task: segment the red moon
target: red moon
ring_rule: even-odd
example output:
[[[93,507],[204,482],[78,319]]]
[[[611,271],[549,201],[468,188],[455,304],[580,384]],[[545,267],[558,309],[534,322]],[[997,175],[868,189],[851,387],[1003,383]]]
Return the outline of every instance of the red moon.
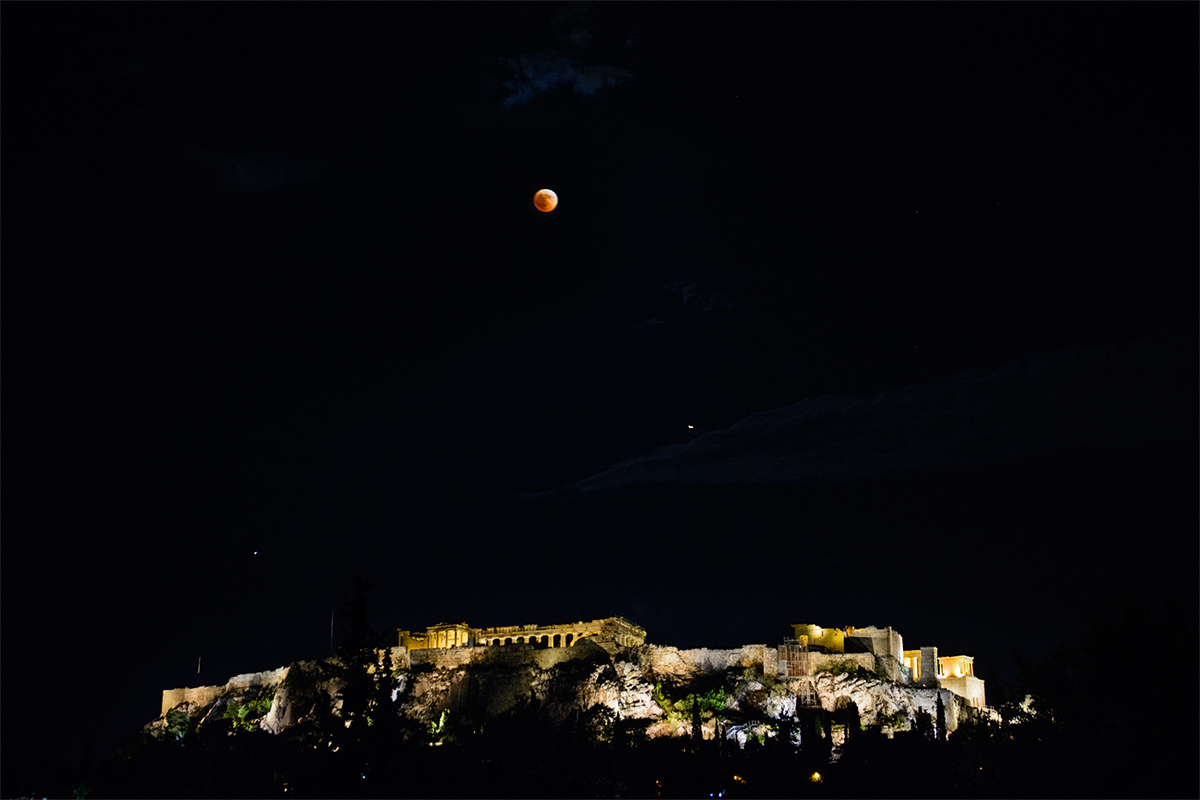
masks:
[[[535,193],[534,204],[539,211],[546,212],[554,211],[558,203],[558,197],[554,191],[547,189],[542,189]]]

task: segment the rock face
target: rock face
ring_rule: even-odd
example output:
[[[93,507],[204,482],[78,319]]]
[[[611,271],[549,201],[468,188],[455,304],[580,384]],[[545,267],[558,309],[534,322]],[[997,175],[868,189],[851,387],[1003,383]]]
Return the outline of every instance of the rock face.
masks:
[[[721,673],[738,667],[757,667],[774,673],[777,656],[775,649],[764,645],[747,645],[741,648],[726,650],[696,649],[683,651],[673,647],[645,645],[636,649],[634,656],[644,671],[656,680],[674,683],[687,683],[700,677]]]
[[[260,725],[270,733],[278,733],[294,724],[313,710],[321,688],[325,689],[324,693],[328,696],[328,686],[321,687],[321,674],[317,661],[302,661],[284,669],[284,674],[278,685],[270,709]]]
[[[882,726],[887,733],[913,728],[920,712],[935,718],[939,691],[946,711],[947,733],[972,711],[948,690],[923,689],[845,673],[790,679],[778,679],[774,648],[756,644],[729,650],[688,650],[650,645],[629,648],[587,639],[569,648],[536,649],[528,646],[461,648],[407,652],[400,648],[380,652],[368,674],[385,668],[394,679],[390,697],[393,713],[420,727],[438,721],[446,712],[481,721],[512,712],[531,713],[554,727],[585,715],[600,715],[611,720],[643,720],[647,737],[693,735],[693,718],[679,710],[701,694],[721,691],[704,709],[699,730],[706,739],[722,734],[743,744],[747,737],[773,736],[779,721],[793,719],[802,711],[834,713],[853,705],[863,726]],[[147,730],[165,731],[168,711],[183,712],[196,721],[219,717],[226,703],[245,703],[248,697],[257,697],[260,710],[268,692],[272,694],[269,710],[255,724],[276,735],[309,718],[340,714],[346,666],[335,660],[303,661],[273,671],[237,676],[226,685],[164,691],[162,715]]]
[[[937,695],[941,694],[946,714],[946,726],[949,733],[956,729],[960,718],[964,719],[970,714],[965,702],[948,690],[915,688],[875,679],[861,679],[845,674],[834,675],[821,674],[813,680],[821,709],[832,712],[847,701],[852,702],[858,710],[863,726],[885,725],[886,721],[902,715],[907,722],[896,728],[902,730],[911,729],[918,714],[923,712],[936,719]]]

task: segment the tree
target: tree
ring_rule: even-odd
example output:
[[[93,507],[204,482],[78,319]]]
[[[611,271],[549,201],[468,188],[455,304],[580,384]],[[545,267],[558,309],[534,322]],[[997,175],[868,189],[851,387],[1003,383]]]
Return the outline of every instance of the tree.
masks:
[[[945,742],[947,738],[945,710],[941,694],[941,690],[938,690],[936,701],[936,734],[938,742]]]
[[[352,580],[352,593],[350,598],[343,598],[339,616],[349,621],[349,625],[343,630],[342,652],[352,652],[379,647],[381,635],[372,629],[369,622],[369,611],[368,594],[371,587],[368,579],[361,573]]]

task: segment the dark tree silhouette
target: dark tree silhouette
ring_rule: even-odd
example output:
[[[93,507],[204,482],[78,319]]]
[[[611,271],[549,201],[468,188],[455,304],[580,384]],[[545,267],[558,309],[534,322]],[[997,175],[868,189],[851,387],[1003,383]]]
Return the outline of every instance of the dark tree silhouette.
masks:
[[[367,648],[375,648],[380,646],[380,634],[371,628],[369,620],[369,593],[371,586],[365,575],[359,574],[352,580],[352,595],[348,598],[343,598],[338,616],[350,623],[343,630],[341,650],[345,652],[358,651]]]
[[[938,742],[945,742],[947,738],[945,709],[940,690],[936,697],[936,737]]]

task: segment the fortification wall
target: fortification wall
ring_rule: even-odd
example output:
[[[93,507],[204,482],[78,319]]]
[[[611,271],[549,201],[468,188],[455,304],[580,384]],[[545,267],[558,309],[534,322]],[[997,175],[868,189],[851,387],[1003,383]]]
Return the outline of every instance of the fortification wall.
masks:
[[[408,668],[412,666],[410,652],[407,648],[400,646],[393,646],[386,649],[390,663],[391,669],[404,668]]]
[[[411,665],[431,664],[440,668],[452,668],[473,662],[490,648],[468,646],[451,648],[425,648],[408,651]]]
[[[277,686],[287,673],[289,667],[282,667],[277,669],[262,672],[242,674],[230,678],[225,686],[231,689],[241,689],[266,686]]]
[[[222,695],[231,691],[241,691],[257,687],[274,687],[279,685],[288,672],[289,667],[283,667],[273,670],[237,675],[230,678],[226,684],[215,686],[187,687],[163,690],[160,717],[165,716],[168,711],[184,703],[190,703],[196,706],[208,705]]]
[[[578,644],[567,647],[545,647],[534,644],[518,644],[499,646],[476,646],[445,649],[422,649],[411,651],[409,657],[412,665],[430,664],[439,668],[453,668],[473,663],[486,663],[496,665],[511,665],[533,664],[542,669],[548,669],[557,664],[581,658],[594,657],[597,652],[604,649],[603,643],[586,638],[580,640]]]
[[[952,691],[970,705],[979,708],[984,708],[986,704],[984,681],[972,676],[948,676],[937,680],[940,687]]]
[[[185,703],[190,703],[196,706],[204,706],[209,704],[226,691],[226,686],[214,686],[189,687],[163,690],[160,717],[165,716],[167,712]]]

